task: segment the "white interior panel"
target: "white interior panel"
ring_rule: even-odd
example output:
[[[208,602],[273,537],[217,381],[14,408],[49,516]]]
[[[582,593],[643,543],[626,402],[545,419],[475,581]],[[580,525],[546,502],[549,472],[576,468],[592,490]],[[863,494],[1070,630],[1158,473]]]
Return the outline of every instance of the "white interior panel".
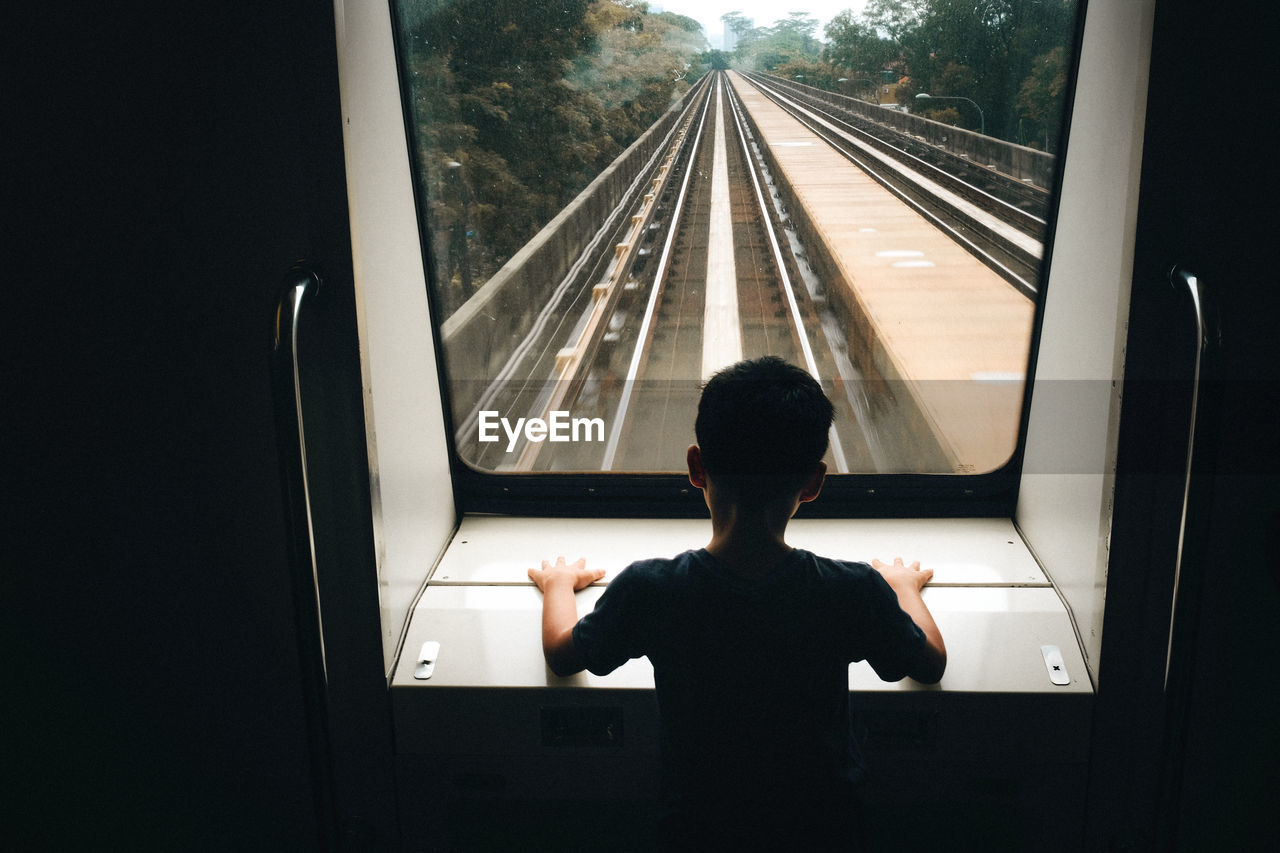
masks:
[[[606,677],[585,672],[566,678],[557,677],[545,666],[541,646],[541,594],[530,586],[429,586],[418,605],[393,682],[395,688],[493,687],[498,688],[580,687],[653,689],[652,667],[645,658],[633,660]],[[850,667],[850,688],[862,691],[946,690],[970,693],[1091,693],[1091,686],[1067,615],[1057,595],[1049,588],[950,588],[926,588],[925,597],[948,647],[948,669],[940,685],[926,687],[908,679],[895,683],[882,682],[864,662]],[[1051,683],[1039,648],[1046,643],[1059,646],[1072,683],[1060,686]],[[418,651],[427,641],[440,643],[439,656],[429,680],[414,679]],[[604,588],[594,586],[577,594],[579,615],[591,611]]]
[[[559,679],[547,669],[542,656],[540,626],[542,598],[525,573],[544,556],[584,557],[608,570],[605,581],[577,593],[579,616],[593,609],[609,578],[636,559],[701,547],[710,535],[706,520],[564,519],[467,516],[416,607],[393,685],[399,688],[474,687],[580,687],[652,689],[652,669],[646,659],[632,661],[605,678],[586,673]],[[1054,590],[1048,586],[1010,522],[1002,519],[795,520],[787,531],[790,543],[824,553],[862,558],[903,556],[936,567],[935,581],[924,595],[949,647],[948,671],[939,687],[925,687],[909,680],[893,684],[882,683],[864,663],[850,667],[850,688],[870,691],[951,690],[969,693],[1090,693],[1091,685],[1068,613]],[[1065,687],[1051,684],[1039,647],[1057,645],[1072,681]],[[430,680],[415,679],[418,651],[425,642],[440,642],[440,653]]]
[[[378,565],[384,661],[390,673],[400,635],[422,581],[444,547],[455,524],[444,421],[402,111],[389,12],[385,3],[348,3],[336,0],[335,10],[353,256]]]
[[[606,569],[604,583],[636,559],[669,556],[705,546],[710,538],[710,522],[696,519],[569,519],[466,516],[431,580],[432,584],[529,584],[527,569],[546,559],[586,557],[588,566]],[[788,543],[825,556],[870,562],[874,557],[888,562],[899,556],[935,570],[933,585],[1046,585],[1048,581],[1022,543],[1011,521],[1004,519],[801,519],[792,521],[787,530]]]
[[[1016,519],[1021,533],[1071,608],[1094,675],[1101,644],[1114,459],[1121,388],[1115,381],[1123,374],[1123,351],[1128,313],[1154,0],[1126,2],[1093,2],[1088,5],[1073,114],[1033,389],[1032,406]]]

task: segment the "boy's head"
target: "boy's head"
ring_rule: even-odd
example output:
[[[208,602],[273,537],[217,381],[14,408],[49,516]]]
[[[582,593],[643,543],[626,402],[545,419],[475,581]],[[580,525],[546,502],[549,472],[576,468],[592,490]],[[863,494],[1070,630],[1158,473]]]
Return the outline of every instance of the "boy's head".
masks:
[[[787,496],[794,497],[812,477],[826,451],[830,426],[834,417],[833,406],[815,379],[804,371],[774,356],[739,362],[716,373],[703,388],[694,429],[704,470],[719,488],[740,501],[753,503]]]

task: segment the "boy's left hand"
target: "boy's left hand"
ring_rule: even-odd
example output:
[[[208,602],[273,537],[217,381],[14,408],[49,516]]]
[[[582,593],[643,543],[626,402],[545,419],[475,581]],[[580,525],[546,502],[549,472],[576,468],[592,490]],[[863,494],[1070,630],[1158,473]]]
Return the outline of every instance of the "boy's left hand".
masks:
[[[554,565],[543,559],[541,569],[529,568],[528,577],[545,593],[549,585],[560,583],[570,583],[575,592],[606,576],[603,569],[587,569],[585,558],[580,558],[572,564],[566,564],[565,558],[560,556]]]

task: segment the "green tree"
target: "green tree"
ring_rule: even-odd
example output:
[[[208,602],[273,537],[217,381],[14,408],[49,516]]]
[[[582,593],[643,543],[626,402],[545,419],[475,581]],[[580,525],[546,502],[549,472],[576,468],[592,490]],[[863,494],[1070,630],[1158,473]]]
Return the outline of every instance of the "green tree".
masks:
[[[1023,82],[1018,95],[1018,108],[1024,123],[1019,128],[1019,141],[1052,151],[1059,134],[1064,108],[1064,101],[1068,83],[1068,66],[1065,47],[1059,46],[1034,59],[1032,71]]]
[[[967,97],[978,103],[985,112],[987,133],[1007,139],[1016,138],[1019,117],[1016,102],[1022,83],[1031,72],[1035,57],[1058,45],[1067,45],[1071,35],[1076,5],[1070,0],[923,0],[917,21],[901,38],[914,92]]]
[[[702,63],[713,70],[728,70],[730,67],[731,54],[722,50],[709,50],[700,56]]]
[[[676,14],[650,14],[647,3],[628,0],[560,0],[552,5],[518,0],[410,0],[401,4],[403,47],[412,83],[413,135],[426,217],[435,241],[430,248],[435,277],[447,311],[466,298],[658,117],[687,86],[689,73],[706,42],[696,21]]]
[[[672,99],[687,88],[698,56],[708,47],[701,26],[691,19],[670,14],[648,15],[646,3],[634,4],[628,9],[617,3],[599,2],[593,3],[587,19],[596,33],[595,50],[580,57],[568,81],[572,87],[598,100],[608,117],[606,129],[615,142],[615,148],[601,164],[601,168],[636,138],[669,107]]]
[[[864,12],[864,19],[870,27],[893,43],[901,45],[908,41],[911,35],[918,27],[928,4],[928,0],[870,0]]]
[[[695,19],[686,16],[671,12],[663,12],[653,15],[655,19],[671,25],[677,28],[693,34],[699,35],[705,39],[705,34],[700,23]]]
[[[741,33],[734,53],[736,63],[744,67],[772,71],[784,63],[819,59],[821,55],[821,44],[813,37],[818,25],[816,19],[804,12],[791,12],[786,18],[778,20],[771,27],[756,27]]]
[[[842,75],[840,69],[826,62],[819,60],[796,59],[785,62],[777,66],[772,72],[778,76],[795,80],[806,85],[830,91],[841,91],[842,87],[838,81]]]
[[[721,15],[721,20],[725,28],[725,32],[731,32],[740,38],[749,32],[753,29],[753,22],[739,12],[735,11]]]
[[[828,43],[823,53],[824,60],[831,65],[846,72],[839,75],[847,78],[855,84],[850,88],[874,88],[880,81],[883,70],[896,63],[900,56],[900,49],[895,42],[882,36],[871,24],[859,19],[849,10],[840,13],[829,22],[824,31]]]

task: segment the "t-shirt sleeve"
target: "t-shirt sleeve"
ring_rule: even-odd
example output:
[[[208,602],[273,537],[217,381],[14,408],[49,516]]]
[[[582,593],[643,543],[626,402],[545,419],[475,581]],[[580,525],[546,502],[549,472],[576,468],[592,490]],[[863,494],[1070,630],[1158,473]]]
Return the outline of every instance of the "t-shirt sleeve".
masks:
[[[857,630],[851,640],[852,660],[866,659],[879,678],[888,682],[900,681],[925,660],[926,642],[924,633],[899,605],[896,594],[879,573],[867,566],[859,582]]]
[[[642,571],[633,565],[625,569],[612,580],[597,602],[594,609],[581,618],[573,629],[573,639],[576,650],[581,654],[588,670],[597,675],[606,675],[631,659],[648,653],[645,638],[646,583]]]

